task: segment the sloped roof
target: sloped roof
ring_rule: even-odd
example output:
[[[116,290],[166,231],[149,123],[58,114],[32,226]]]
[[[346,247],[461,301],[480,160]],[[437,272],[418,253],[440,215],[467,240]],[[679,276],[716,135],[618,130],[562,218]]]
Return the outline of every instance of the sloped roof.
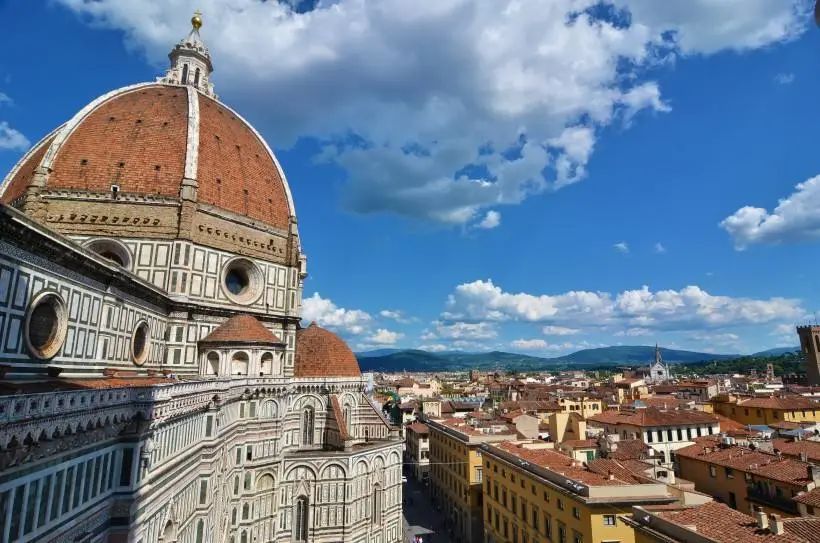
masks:
[[[294,376],[299,377],[361,377],[361,372],[356,357],[344,341],[334,333],[320,327],[314,322],[307,328],[298,330],[296,336],[296,350],[294,366]]]
[[[204,338],[199,341],[199,343],[249,343],[282,344],[282,341],[253,316],[245,314],[240,314],[230,318],[215,329]]]

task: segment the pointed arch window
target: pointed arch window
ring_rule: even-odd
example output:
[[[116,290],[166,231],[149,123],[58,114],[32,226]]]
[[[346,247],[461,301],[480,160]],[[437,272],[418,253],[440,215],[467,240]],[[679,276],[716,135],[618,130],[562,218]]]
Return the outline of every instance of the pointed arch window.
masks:
[[[315,421],[314,410],[312,407],[308,407],[303,411],[302,418],[302,445],[312,445],[313,441],[314,419]]]
[[[183,84],[187,84],[188,72],[188,64],[183,64],[182,74],[181,79],[181,83]]]
[[[194,76],[194,85],[197,86],[199,85],[200,77],[200,68],[196,68]]]
[[[302,496],[297,499],[296,503],[294,525],[294,540],[298,542],[306,542],[308,533],[308,500],[306,496]]]

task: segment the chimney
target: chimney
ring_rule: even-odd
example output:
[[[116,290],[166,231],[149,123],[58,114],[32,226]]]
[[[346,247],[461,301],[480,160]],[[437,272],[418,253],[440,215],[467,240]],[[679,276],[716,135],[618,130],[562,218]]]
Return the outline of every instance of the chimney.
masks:
[[[766,530],[768,527],[768,518],[766,513],[759,507],[755,507],[755,515],[757,526],[759,530]]]
[[[769,515],[770,532],[775,535],[783,535],[785,532],[784,524],[782,519],[780,515],[774,514]]]
[[[810,464],[807,469],[808,471],[808,478],[811,479],[816,486],[820,486],[820,466],[814,464]]]

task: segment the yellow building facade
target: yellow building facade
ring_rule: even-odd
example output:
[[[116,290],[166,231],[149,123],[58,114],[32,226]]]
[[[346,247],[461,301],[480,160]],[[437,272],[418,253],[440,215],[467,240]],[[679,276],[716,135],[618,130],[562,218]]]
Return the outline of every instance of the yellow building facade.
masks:
[[[634,504],[667,504],[676,499],[668,494],[666,485],[659,483],[641,483],[621,473],[620,477],[590,471],[568,457],[535,442],[519,443],[508,442],[484,447],[484,515],[485,541],[489,543],[631,543],[635,541],[633,529],[618,517],[630,512]]]
[[[454,540],[475,543],[483,542],[482,513],[483,498],[482,494],[483,472],[482,451],[479,445],[516,438],[515,430],[502,423],[489,423],[482,426],[474,426],[461,419],[427,420],[430,442],[430,478],[433,503],[449,521]]]
[[[715,414],[720,414],[745,425],[766,425],[784,422],[820,422],[820,404],[808,398],[797,396],[754,398],[740,398],[729,395],[715,397],[711,402]]]

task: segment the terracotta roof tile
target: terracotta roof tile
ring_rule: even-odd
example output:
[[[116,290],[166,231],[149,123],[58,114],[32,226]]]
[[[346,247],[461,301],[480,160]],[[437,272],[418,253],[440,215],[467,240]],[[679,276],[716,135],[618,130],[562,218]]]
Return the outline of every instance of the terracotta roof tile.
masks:
[[[815,488],[810,491],[806,492],[802,492],[793,498],[794,501],[802,503],[812,507],[820,508],[820,488]]]
[[[820,409],[820,403],[802,396],[774,396],[765,398],[753,398],[739,401],[738,405],[742,407],[761,408],[768,408],[782,410],[816,410]]]
[[[215,329],[204,338],[199,341],[199,343],[254,343],[281,344],[282,341],[253,316],[245,314],[240,314],[230,318]]]
[[[344,341],[335,334],[313,323],[307,328],[298,330],[296,336],[296,350],[294,366],[294,376],[299,377],[361,377],[361,372],[356,357]]]
[[[429,429],[427,425],[419,422],[416,422],[409,425],[405,428],[410,431],[414,432],[418,434],[429,434]]]
[[[644,408],[633,411],[623,411],[609,410],[593,416],[587,420],[607,424],[626,424],[638,426],[647,426],[651,427],[664,426],[714,423],[718,420],[714,415],[700,411],[688,410],[663,410],[653,407]]]
[[[806,543],[806,539],[788,532],[782,535],[775,535],[768,531],[759,530],[755,519],[731,508],[724,504],[715,502],[708,502],[701,505],[690,507],[684,507],[674,510],[646,507],[656,516],[683,527],[693,527],[700,536],[719,543],[769,542],[774,543]]]
[[[350,439],[343,413],[340,402],[337,395],[332,395],[331,397],[332,413],[338,428],[341,440],[344,441]]]

